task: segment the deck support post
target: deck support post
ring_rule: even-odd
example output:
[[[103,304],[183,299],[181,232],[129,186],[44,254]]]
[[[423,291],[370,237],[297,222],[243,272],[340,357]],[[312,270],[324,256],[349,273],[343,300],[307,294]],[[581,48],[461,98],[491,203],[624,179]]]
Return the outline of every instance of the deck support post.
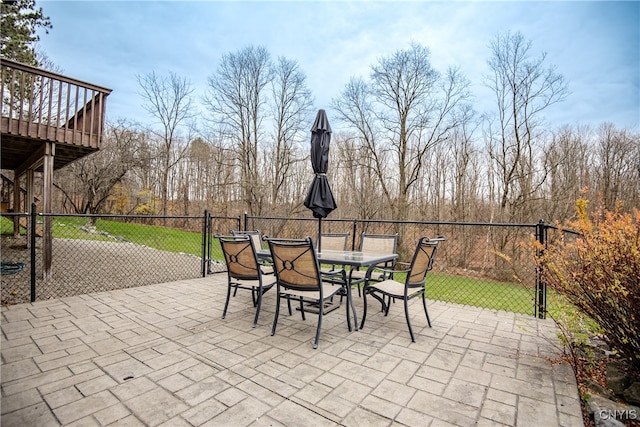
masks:
[[[19,213],[21,204],[20,201],[20,187],[19,176],[16,175],[14,178],[13,191],[13,213]],[[13,216],[13,233],[14,237],[19,237],[20,233],[20,216]]]
[[[43,218],[43,277],[45,280],[51,278],[52,256],[52,217],[49,215],[52,209],[53,175],[55,148],[55,143],[48,141],[45,144],[45,153],[43,161],[43,208],[42,206]]]
[[[23,175],[21,175],[25,177],[25,184],[26,190],[24,204],[24,211],[28,213],[28,208],[35,203],[35,191],[34,187],[35,183],[34,179],[35,173],[34,169],[30,168],[25,171]],[[27,238],[27,246],[29,246],[33,240],[31,234],[31,230],[35,230],[35,228],[29,225],[27,220],[25,223]]]

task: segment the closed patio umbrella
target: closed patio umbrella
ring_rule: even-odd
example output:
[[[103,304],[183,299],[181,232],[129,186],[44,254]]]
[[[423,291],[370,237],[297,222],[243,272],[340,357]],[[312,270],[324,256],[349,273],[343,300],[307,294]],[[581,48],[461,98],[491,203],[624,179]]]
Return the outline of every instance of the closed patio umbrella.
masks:
[[[305,207],[309,208],[313,212],[313,216],[319,219],[318,224],[318,251],[321,251],[321,240],[322,218],[325,218],[337,207],[328,181],[326,175],[328,168],[329,152],[329,148],[331,136],[331,128],[325,110],[321,109],[317,113],[315,121],[311,129],[311,162],[315,176],[312,182],[304,202]]]

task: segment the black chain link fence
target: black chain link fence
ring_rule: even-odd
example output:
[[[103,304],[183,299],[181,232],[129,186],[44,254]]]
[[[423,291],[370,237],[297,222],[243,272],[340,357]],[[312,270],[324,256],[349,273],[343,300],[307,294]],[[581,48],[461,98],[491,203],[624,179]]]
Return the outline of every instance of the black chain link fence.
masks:
[[[370,234],[399,234],[398,251],[400,262],[410,262],[419,238],[423,236],[432,237],[445,236],[447,240],[440,244],[434,268],[427,280],[427,297],[432,299],[535,315],[544,315],[544,308],[540,310],[538,304],[546,301],[546,294],[537,281],[536,267],[533,258],[533,252],[529,244],[532,238],[539,239],[540,224],[502,224],[401,221],[347,220],[326,218],[322,220],[322,233],[349,233],[350,250],[359,250],[362,232]],[[315,239],[318,233],[318,220],[244,216],[246,230],[258,230],[264,235],[275,237],[301,237],[310,236]]]
[[[38,300],[194,278],[225,270],[222,253],[214,234],[229,234],[231,230],[259,230],[265,237],[317,237],[319,220],[275,217],[215,217],[205,212],[201,217],[162,217],[110,215],[6,214],[2,217],[2,256],[1,295],[3,305],[27,302],[34,297]],[[537,280],[532,250],[528,244],[532,238],[539,240],[547,228],[538,224],[499,224],[323,219],[322,233],[349,233],[349,249],[358,250],[362,233],[399,235],[397,250],[400,262],[410,262],[416,243],[421,236],[445,236],[447,240],[441,244],[434,269],[428,278],[427,297],[432,299],[542,316],[545,312],[546,292]],[[49,263],[46,254],[47,241],[43,236],[42,223],[51,220],[52,237]],[[30,239],[31,218],[35,218],[35,265],[31,262],[33,250]],[[22,225],[17,236],[13,234],[13,218],[19,218]]]
[[[210,223],[220,230],[238,229],[239,218],[211,217],[206,214],[198,217],[166,217],[99,215],[61,215],[57,214],[33,215],[37,224],[35,238],[31,239],[30,229],[32,216],[28,214],[3,214],[1,248],[2,252],[1,296],[3,304],[13,304],[137,286],[201,277],[205,274],[203,256],[205,252],[206,218],[210,217]],[[43,234],[42,224],[47,220],[51,221],[52,236],[50,254],[47,255],[47,241]],[[13,218],[20,219],[19,234],[13,235]],[[36,254],[32,263],[32,248]]]

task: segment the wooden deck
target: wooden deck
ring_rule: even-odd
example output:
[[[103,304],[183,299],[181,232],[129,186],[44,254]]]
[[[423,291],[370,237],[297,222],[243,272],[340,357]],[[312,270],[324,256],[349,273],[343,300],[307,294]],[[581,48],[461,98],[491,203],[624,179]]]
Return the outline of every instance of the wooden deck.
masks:
[[[0,127],[2,138],[2,163],[1,168],[21,172],[38,164],[45,150],[44,145],[51,142],[55,144],[54,169],[58,169],[79,158],[96,151],[100,148],[104,124],[106,100],[111,90],[44,70],[7,60],[1,59],[1,112]]]
[[[15,213],[22,206],[31,211],[31,205],[36,203],[34,179],[35,172],[42,172],[42,202],[36,209],[49,214],[52,208],[53,172],[80,158],[100,149],[103,134],[107,96],[111,93],[110,89],[77,80],[63,75],[5,59],[0,59],[1,70],[0,85],[0,124],[1,138],[0,169],[13,171],[14,184],[10,200],[2,200],[8,210],[12,205]],[[52,225],[50,217],[45,217],[42,230],[43,266],[43,278],[51,275],[52,255]],[[19,235],[19,218],[14,215],[14,235]],[[26,197],[19,191],[21,179],[25,183]]]
[[[2,169],[17,170],[28,158],[27,154],[39,153],[44,150],[43,146],[45,142],[56,142],[56,151],[54,161],[54,169],[60,169],[75,160],[98,150],[100,146],[100,135],[92,134],[77,130],[51,127],[37,123],[29,123],[5,117],[0,117],[0,130],[2,134]]]

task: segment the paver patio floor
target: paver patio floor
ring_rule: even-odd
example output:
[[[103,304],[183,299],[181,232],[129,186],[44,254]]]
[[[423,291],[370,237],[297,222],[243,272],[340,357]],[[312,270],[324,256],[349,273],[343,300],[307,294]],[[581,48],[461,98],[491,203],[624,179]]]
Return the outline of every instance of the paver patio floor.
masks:
[[[298,426],[383,426],[394,425],[427,426],[456,425],[583,426],[575,378],[569,365],[556,363],[559,353],[553,322],[529,316],[432,301],[428,302],[433,328],[427,328],[420,301],[413,302],[410,308],[417,343],[411,343],[401,302],[393,305],[387,318],[374,309],[370,311],[364,330],[348,332],[343,307],[325,316],[318,350],[311,348],[318,316],[309,314],[304,322],[297,311],[290,318],[283,306],[275,337],[270,335],[275,305],[275,290],[266,293],[258,327],[252,328],[254,312],[249,293],[240,291],[231,301],[226,319],[220,319],[226,291],[226,274],[217,274],[210,277],[3,307],[1,323],[2,426],[250,426],[271,425]],[[362,302],[354,291],[359,317],[362,313]]]

